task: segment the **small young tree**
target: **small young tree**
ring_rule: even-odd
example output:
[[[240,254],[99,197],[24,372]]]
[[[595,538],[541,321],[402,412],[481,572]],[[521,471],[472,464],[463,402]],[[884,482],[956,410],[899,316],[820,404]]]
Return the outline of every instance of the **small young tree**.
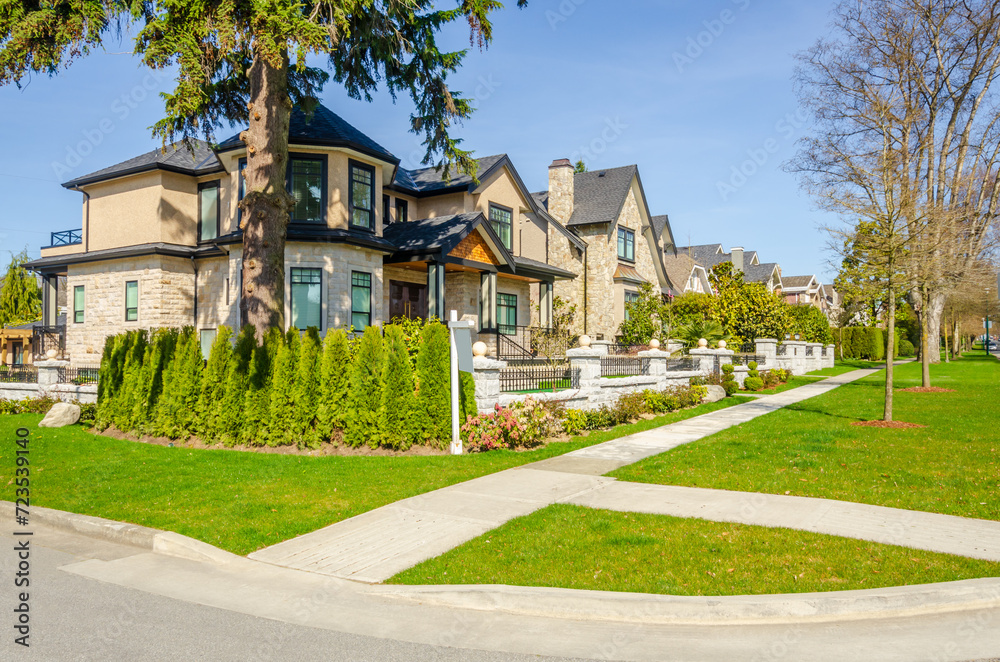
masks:
[[[414,392],[413,376],[403,332],[398,326],[390,325],[385,328],[385,349],[386,359],[384,363],[382,399],[380,409],[380,426],[382,443],[391,449],[406,450],[420,437],[420,418],[417,414],[417,404]]]
[[[147,346],[147,330],[137,330],[126,333],[128,346],[122,371],[122,382],[120,391],[115,403],[113,415],[113,423],[120,431],[131,431],[136,426],[133,417],[133,410],[142,390],[140,377]]]
[[[148,359],[144,360],[142,372],[140,376],[141,388],[133,409],[133,419],[136,431],[140,433],[151,433],[155,425],[155,408],[163,389],[163,376],[165,368],[171,363],[179,335],[175,328],[156,329],[150,341],[150,345],[147,349]]]
[[[298,443],[299,439],[294,437],[296,421],[295,404],[293,395],[298,359],[298,352],[301,344],[298,330],[292,327],[279,344],[275,356],[269,405],[268,433],[266,437],[268,446],[275,446],[290,443]]]
[[[12,254],[10,262],[0,284],[0,328],[24,324],[35,321],[41,318],[41,294],[35,276],[23,268],[23,264],[30,260],[26,249],[17,255]]]
[[[630,345],[647,345],[653,338],[666,340],[670,336],[673,317],[669,306],[659,292],[655,291],[651,284],[645,283],[639,287],[638,300],[625,304],[626,318],[619,327],[618,334],[622,343]]]
[[[366,443],[374,449],[380,442],[379,412],[382,402],[382,382],[385,360],[385,354],[382,336],[379,327],[367,327],[358,343],[357,350],[351,368],[351,377],[345,438],[346,443],[354,448]]]
[[[436,445],[443,446],[450,437],[451,422],[450,409],[450,349],[447,329],[441,324],[428,324],[423,328],[421,348],[417,358],[418,398],[424,414],[424,420],[428,430],[427,435]]]
[[[316,423],[314,435],[311,439],[311,443],[329,441],[332,437],[335,430],[343,430],[346,425],[346,418],[351,369],[351,361],[348,337],[343,329],[327,332],[324,343],[319,372],[319,390],[316,411]]]
[[[273,365],[278,347],[283,341],[283,335],[279,329],[272,328],[265,334],[263,343],[254,348],[251,360],[247,390],[245,396],[244,412],[240,435],[240,442],[247,445],[264,445],[269,427],[270,399]]]
[[[196,408],[201,387],[201,376],[203,364],[199,340],[192,327],[185,327],[181,332],[171,364],[164,374],[164,389],[157,407],[156,418],[157,435],[177,439],[192,432]]]

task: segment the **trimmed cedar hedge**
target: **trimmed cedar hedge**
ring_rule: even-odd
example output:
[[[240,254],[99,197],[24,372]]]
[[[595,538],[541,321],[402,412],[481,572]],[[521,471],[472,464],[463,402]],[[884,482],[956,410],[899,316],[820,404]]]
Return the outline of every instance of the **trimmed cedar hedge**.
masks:
[[[196,436],[208,443],[312,447],[339,438],[353,447],[364,445],[404,450],[417,443],[443,448],[450,442],[449,344],[447,328],[438,323],[399,326],[369,327],[360,337],[352,338],[343,330],[330,331],[323,340],[316,329],[269,332],[258,345],[252,326],[245,326],[234,340],[229,328],[220,327],[207,360],[202,357],[200,339],[193,328],[131,331],[107,337],[102,358],[95,426],[102,430],[112,426],[122,431],[179,439]],[[461,372],[461,419],[476,415],[473,375]]]
[[[880,361],[885,359],[887,340],[886,331],[880,328],[862,327],[846,327],[833,330],[834,339],[836,346],[834,355],[838,358]],[[896,337],[894,358],[899,358],[900,340],[899,329],[896,329]]]

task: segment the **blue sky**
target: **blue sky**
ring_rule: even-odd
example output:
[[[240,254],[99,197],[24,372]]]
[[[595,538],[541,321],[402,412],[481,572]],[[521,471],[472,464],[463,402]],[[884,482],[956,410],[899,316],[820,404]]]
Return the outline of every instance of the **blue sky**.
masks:
[[[653,214],[669,213],[678,244],[722,243],[759,251],[762,261],[779,261],[786,276],[815,273],[828,283],[834,275],[821,226],[836,221],[817,210],[794,176],[780,170],[808,126],[798,112],[792,81],[795,55],[825,33],[832,1],[749,0],[679,1],[532,0],[524,11],[512,0],[495,18],[495,43],[486,51],[471,50],[461,71],[452,78],[452,87],[476,99],[477,113],[455,132],[479,156],[507,152],[532,191],[547,187],[547,167],[555,157],[584,158],[591,170],[637,163]],[[34,257],[53,231],[80,227],[81,194],[63,189],[60,183],[157,147],[148,129],[163,113],[158,92],[171,89],[170,73],[152,74],[131,55],[131,43],[112,43],[52,78],[37,76],[22,89],[0,88],[3,146],[0,155],[0,247],[5,251],[27,247]],[[411,104],[406,98],[393,105],[387,95],[379,95],[372,104],[351,100],[332,83],[322,95],[325,104],[401,158],[405,167],[417,167],[423,153],[418,137],[407,132]],[[442,36],[442,43],[458,49],[469,45],[464,26],[455,26]],[[216,136],[220,140],[235,132],[225,128]]]

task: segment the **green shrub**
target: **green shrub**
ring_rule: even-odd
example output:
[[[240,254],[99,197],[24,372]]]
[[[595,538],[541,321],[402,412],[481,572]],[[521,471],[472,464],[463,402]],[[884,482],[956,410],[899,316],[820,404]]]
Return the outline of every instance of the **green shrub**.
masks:
[[[233,445],[239,440],[241,427],[244,417],[244,407],[247,401],[246,394],[249,389],[251,364],[257,345],[254,326],[248,324],[243,327],[237,337],[226,372],[224,393],[218,404],[216,411],[218,438],[225,445]]]
[[[469,452],[482,452],[491,450],[529,448],[539,445],[546,437],[553,433],[556,423],[551,413],[541,404],[529,397],[508,407],[495,406],[495,411],[470,418],[462,428],[468,439],[466,447]]]
[[[750,391],[758,391],[764,389],[764,380],[759,377],[748,377],[744,380],[744,386],[745,390]]]
[[[201,375],[204,361],[201,354],[200,343],[192,327],[185,327],[181,332],[170,364],[164,372],[164,387],[155,411],[155,435],[178,439],[191,434],[201,383]]]
[[[391,325],[385,328],[385,358],[382,378],[383,388],[379,414],[380,422],[380,440],[383,445],[396,450],[407,450],[419,437],[421,432],[417,412],[417,404],[414,391],[412,370],[402,327]]]
[[[254,348],[251,359],[248,378],[248,383],[244,401],[244,413],[240,433],[240,442],[246,445],[264,445],[266,438],[270,405],[270,393],[272,378],[272,367],[278,346],[282,341],[282,335],[278,329],[272,329],[264,336],[263,343]]]
[[[343,430],[346,425],[347,397],[350,380],[350,369],[351,361],[348,337],[344,330],[329,331],[324,342],[319,374],[320,374],[316,424],[313,441],[330,441],[335,430]]]
[[[913,357],[915,354],[915,347],[910,341],[906,339],[902,339],[899,343],[898,350],[898,356],[905,357]]]
[[[292,403],[291,436],[300,447],[315,447],[315,437],[313,433],[316,417],[318,365],[321,346],[319,332],[316,327],[309,327],[301,337],[299,344],[298,354],[292,391]]]
[[[733,375],[734,371],[734,366],[731,364],[722,364],[722,378],[721,385],[726,392],[727,396],[731,396],[739,390],[739,386]]]
[[[227,371],[232,354],[232,347],[230,340],[232,333],[228,327],[220,326],[217,331],[203,375],[197,407],[197,415],[194,426],[199,436],[206,442],[213,441],[220,435],[218,412],[225,393]]]
[[[367,443],[372,449],[378,447],[380,442],[379,413],[382,401],[382,381],[385,359],[383,339],[378,327],[367,327],[358,343],[355,356],[351,368],[351,377],[345,438],[346,443],[355,448]]]
[[[451,434],[450,395],[450,353],[448,331],[442,324],[429,323],[422,329],[420,347],[417,358],[418,399],[423,412],[423,420],[427,430],[426,436],[432,443],[442,446],[449,442]]]
[[[301,344],[298,330],[293,327],[285,335],[283,341],[279,342],[275,356],[269,404],[269,418],[266,438],[268,446],[274,446],[295,443],[299,441],[294,431],[296,419],[294,393],[299,349]]]

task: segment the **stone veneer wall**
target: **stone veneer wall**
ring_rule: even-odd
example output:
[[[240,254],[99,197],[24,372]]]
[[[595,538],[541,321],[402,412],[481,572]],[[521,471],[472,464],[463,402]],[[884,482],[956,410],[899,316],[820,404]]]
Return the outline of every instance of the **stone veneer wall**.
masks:
[[[66,352],[75,365],[92,365],[99,364],[105,338],[109,335],[135,329],[191,325],[193,321],[193,269],[190,260],[165,256],[146,256],[72,265],[68,268],[67,291],[71,293],[76,286],[83,285],[85,289],[84,323],[67,322]],[[137,321],[125,321],[125,282],[133,280],[139,283],[138,317]]]
[[[383,275],[383,257],[381,253],[358,247],[342,244],[336,244],[289,242],[286,247],[286,318],[289,314],[290,288],[289,268],[294,266],[323,268],[324,272],[323,293],[324,316],[326,323],[323,333],[328,329],[345,328],[351,325],[351,271],[357,271],[372,274],[372,324],[382,324],[387,310],[385,305]]]
[[[558,296],[576,308],[573,327],[573,332],[581,336],[584,331],[584,302],[583,298],[584,286],[584,253],[579,249],[558,229],[551,223],[548,230],[549,250],[549,264],[576,273],[577,277],[571,280],[557,280],[554,284],[554,296]]]

